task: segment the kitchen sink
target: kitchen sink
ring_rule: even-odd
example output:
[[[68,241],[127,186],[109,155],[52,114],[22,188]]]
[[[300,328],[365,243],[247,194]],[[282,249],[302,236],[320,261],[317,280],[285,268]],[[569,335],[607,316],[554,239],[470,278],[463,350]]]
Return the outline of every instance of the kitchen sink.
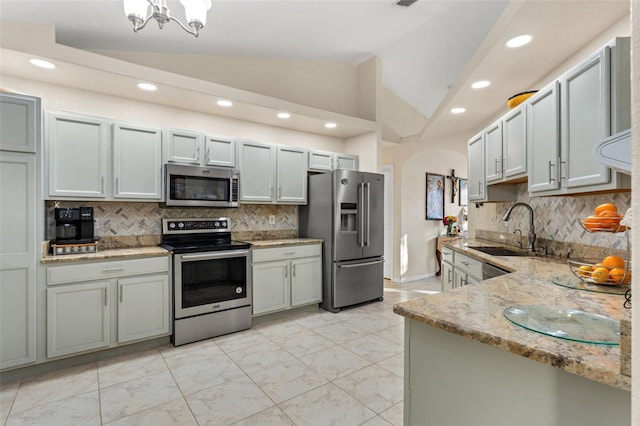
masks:
[[[530,256],[530,253],[526,252],[522,252],[516,251],[510,249],[499,247],[475,247],[469,246],[469,248],[483,252],[483,253],[495,256]]]

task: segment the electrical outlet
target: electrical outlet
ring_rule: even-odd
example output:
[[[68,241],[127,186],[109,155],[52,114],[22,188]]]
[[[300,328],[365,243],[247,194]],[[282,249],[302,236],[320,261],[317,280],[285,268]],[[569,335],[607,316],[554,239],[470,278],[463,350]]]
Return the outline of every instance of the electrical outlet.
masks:
[[[275,224],[275,215],[270,215],[269,218],[269,224]]]
[[[100,227],[100,220],[95,218],[94,219],[94,227],[95,229],[99,229]]]

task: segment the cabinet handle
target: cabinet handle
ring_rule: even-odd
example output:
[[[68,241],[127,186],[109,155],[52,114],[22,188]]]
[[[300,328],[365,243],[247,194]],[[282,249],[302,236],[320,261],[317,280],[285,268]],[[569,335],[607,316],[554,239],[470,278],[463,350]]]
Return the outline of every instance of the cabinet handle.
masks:
[[[119,179],[120,178],[116,177],[115,182],[115,194],[118,195],[119,193]]]
[[[288,266],[285,266],[284,273],[284,277],[287,278],[288,276]]]
[[[483,194],[482,187],[482,183],[484,182],[480,181],[478,183],[478,193],[481,197]]]
[[[107,273],[111,272],[124,271],[125,268],[123,267],[119,267],[117,268],[107,268],[103,269],[103,272]]]
[[[500,160],[497,158],[495,158],[495,173],[497,176],[498,172],[498,164]]]
[[[119,285],[118,288],[119,296],[119,300],[121,304],[123,301],[123,294],[122,285]]]
[[[565,171],[567,171],[567,162],[565,161],[560,161],[560,180],[565,179],[566,181],[567,177],[567,175],[563,176],[563,164],[564,166]]]
[[[274,193],[274,188],[272,185],[270,188],[270,195],[273,199]]]
[[[295,277],[296,273],[295,272],[295,265],[292,265],[292,277]]]
[[[448,272],[448,275],[447,282],[450,283],[452,282],[452,270],[450,269],[446,272]]]
[[[105,178],[103,175],[101,178],[101,193],[104,194],[105,192]]]
[[[199,161],[200,159],[200,149],[199,145],[196,149],[196,161]]]
[[[209,163],[210,159],[210,150],[209,147],[206,151],[206,159],[205,157],[206,163]]]
[[[103,296],[104,302],[104,306],[107,306],[108,295],[107,293],[107,289],[106,286],[103,290]]]
[[[466,266],[469,266],[469,263],[464,261],[459,262]]]
[[[282,189],[280,186],[278,189],[278,198],[281,198],[282,196]]]
[[[293,255],[297,252],[295,251],[288,251],[290,252],[285,252],[284,255]]]
[[[557,179],[553,178],[552,171],[552,167],[555,167],[555,165],[550,159],[548,162],[548,172],[549,178],[548,183],[550,183],[556,180]]]

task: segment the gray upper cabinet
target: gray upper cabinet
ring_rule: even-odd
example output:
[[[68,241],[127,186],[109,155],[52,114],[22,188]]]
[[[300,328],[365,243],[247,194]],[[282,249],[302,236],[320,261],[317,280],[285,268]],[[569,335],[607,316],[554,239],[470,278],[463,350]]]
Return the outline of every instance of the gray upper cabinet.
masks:
[[[319,151],[313,150],[308,152],[308,169],[311,171],[329,171],[333,170],[334,153],[326,151]]]
[[[485,150],[486,154],[485,177],[487,183],[502,180],[503,175],[502,171],[503,165],[503,132],[502,121],[499,120],[485,130]]]
[[[238,147],[239,151],[240,179],[240,201],[254,203],[271,203],[275,201],[275,181],[276,147],[271,145],[252,141],[241,140]]]
[[[307,151],[303,149],[280,146],[277,149],[277,159],[276,163],[277,173],[276,179],[277,183],[277,193],[276,202],[281,203],[306,204],[307,200],[307,174],[308,164]]]
[[[41,115],[40,99],[35,97],[16,94],[2,93],[0,96],[0,150],[29,153],[36,153],[36,142],[39,138]]]
[[[520,105],[502,118],[503,148],[503,178],[505,181],[527,176],[527,150],[526,127],[526,110],[525,105]]]
[[[165,132],[166,146],[166,161],[170,163],[175,163],[199,165],[204,166],[236,167],[236,144],[233,139],[222,136],[212,135],[206,136],[201,133],[182,130],[170,129]]]
[[[85,115],[66,113],[48,112],[46,119],[46,135],[45,152],[47,171],[47,194],[49,198],[107,198],[107,171],[108,157],[109,123],[106,119]]]
[[[162,200],[162,132],[159,128],[146,127],[121,123],[113,123],[113,197],[119,199],[137,199]]]
[[[334,168],[337,169],[359,170],[359,157],[356,155],[337,153],[334,156]]]
[[[236,144],[233,139],[220,136],[206,136],[205,165],[208,165],[222,167],[236,167]]]
[[[527,104],[527,125],[528,167],[528,189],[530,193],[557,189],[559,185],[558,174],[559,158],[559,82],[555,81],[535,94]]]
[[[472,138],[468,143],[468,201],[484,201],[486,192],[485,171],[485,152],[484,133],[480,133]]]
[[[170,129],[165,131],[166,137],[166,144],[167,154],[166,161],[172,163],[178,163],[200,165],[201,160],[204,156],[203,148],[204,142],[204,134],[183,130]]]
[[[529,173],[529,192],[533,195],[558,195],[630,188],[630,179],[628,175],[615,172],[597,161],[592,155],[593,147],[614,132],[622,131],[624,126],[630,123],[630,102],[628,94],[630,85],[629,54],[629,44],[627,38],[617,38],[565,74],[557,81],[532,97],[527,110]]]

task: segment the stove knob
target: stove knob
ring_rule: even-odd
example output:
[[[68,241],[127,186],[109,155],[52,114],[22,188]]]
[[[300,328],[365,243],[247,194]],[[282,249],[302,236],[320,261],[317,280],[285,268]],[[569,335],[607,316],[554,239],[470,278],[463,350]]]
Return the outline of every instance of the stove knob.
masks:
[[[221,221],[220,224],[221,227],[223,228],[227,228],[227,222],[225,221]]]
[[[179,222],[178,224],[178,228],[184,228],[185,224],[183,222]]]
[[[214,228],[219,228],[220,226],[220,222],[216,221],[213,222]]]
[[[172,222],[170,223],[169,224],[169,228],[171,229],[175,229],[176,225],[176,224]]]

